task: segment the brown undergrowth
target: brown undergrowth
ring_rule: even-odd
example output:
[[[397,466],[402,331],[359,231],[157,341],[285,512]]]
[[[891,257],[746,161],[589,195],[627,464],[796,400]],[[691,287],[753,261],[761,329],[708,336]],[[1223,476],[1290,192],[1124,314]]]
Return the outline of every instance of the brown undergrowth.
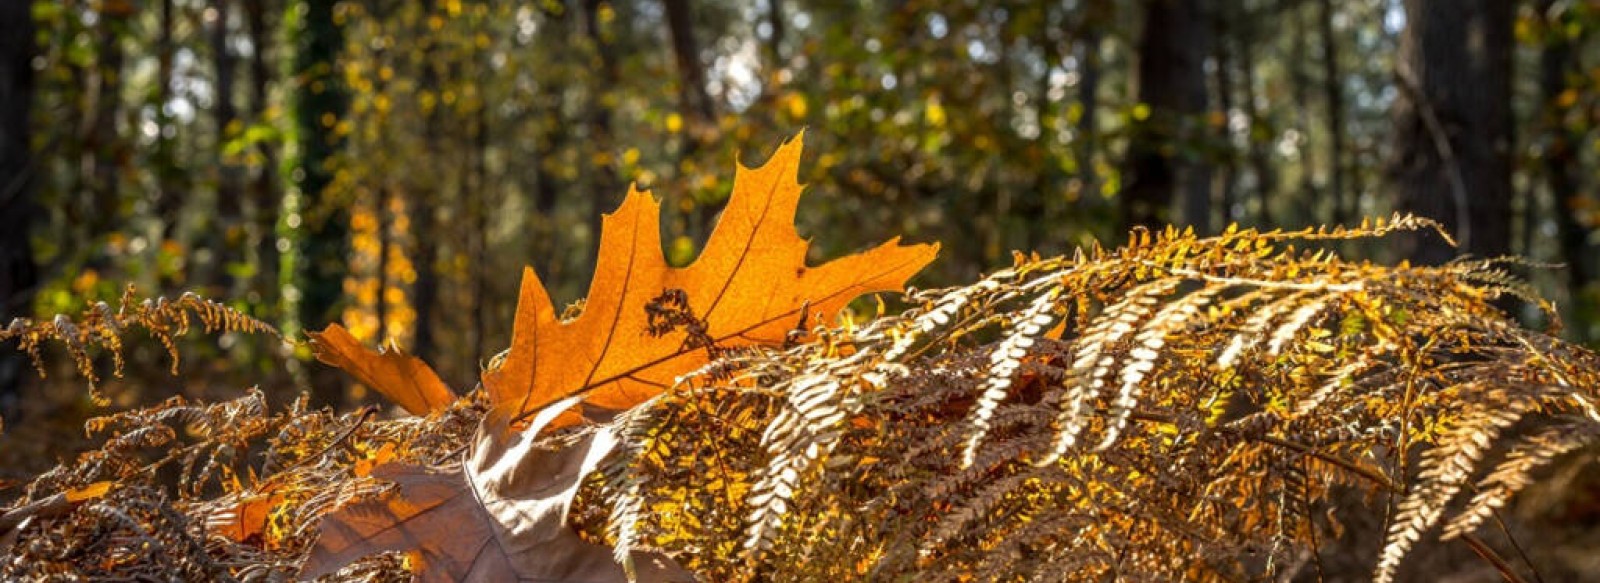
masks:
[[[614,546],[619,556],[637,548],[662,549],[706,580],[1212,580],[1317,579],[1347,533],[1344,517],[1365,512],[1382,515],[1382,546],[1366,573],[1390,581],[1420,544],[1461,544],[1504,578],[1521,581],[1533,571],[1515,552],[1480,535],[1540,468],[1593,441],[1599,431],[1600,357],[1542,332],[1521,329],[1494,304],[1507,295],[1542,303],[1505,271],[1507,260],[1464,260],[1435,268],[1344,260],[1329,248],[1337,242],[1435,226],[1403,216],[1357,228],[1275,232],[1235,230],[1208,239],[1177,231],[1135,234],[1128,246],[1048,259],[1029,257],[968,286],[911,293],[914,309],[851,327],[816,330],[811,340],[789,348],[732,350],[612,421],[622,443],[580,490],[570,518],[585,537]],[[194,580],[277,580],[294,576],[315,541],[322,515],[353,500],[384,496],[388,486],[369,472],[385,462],[441,467],[459,463],[489,399],[477,389],[448,407],[422,417],[387,419],[371,410],[341,414],[311,410],[301,401],[270,406],[258,392],[213,405],[178,401],[96,419],[88,427],[105,445],[34,479],[11,505],[0,546],[0,579],[29,579],[68,573],[93,580],[153,576]],[[333,577],[342,580],[407,580],[412,558],[395,553],[362,560]],[[50,512],[15,514],[33,502],[107,481],[109,490]],[[551,441],[594,429],[587,425],[561,429]]]

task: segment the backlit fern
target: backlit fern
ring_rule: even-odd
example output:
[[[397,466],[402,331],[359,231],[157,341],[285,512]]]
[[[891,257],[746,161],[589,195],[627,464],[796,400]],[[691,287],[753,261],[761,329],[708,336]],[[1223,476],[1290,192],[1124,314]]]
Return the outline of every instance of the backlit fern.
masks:
[[[749,374],[729,380],[689,377],[630,421],[651,427],[632,448],[653,454],[625,459],[608,476],[629,482],[631,501],[612,516],[645,544],[688,550],[711,579],[892,580],[913,574],[933,580],[1098,580],[1112,575],[1133,580],[1252,580],[1283,575],[1340,533],[1339,515],[1314,512],[1363,491],[1373,505],[1397,497],[1374,579],[1388,582],[1415,544],[1443,523],[1446,538],[1466,538],[1476,551],[1493,553],[1470,533],[1523,487],[1531,470],[1591,440],[1600,429],[1595,410],[1600,359],[1585,350],[1516,326],[1493,304],[1507,294],[1545,304],[1503,272],[1504,261],[1474,260],[1433,267],[1346,261],[1321,244],[1436,227],[1428,220],[1399,216],[1359,228],[1269,232],[1236,229],[1210,239],[1179,231],[1138,232],[1124,249],[1091,248],[1069,258],[1024,260],[971,286],[918,293],[920,307],[785,353],[744,355]],[[657,516],[734,513],[718,504],[685,502],[677,493],[711,486],[744,492],[737,534],[725,519],[654,523]],[[727,432],[726,417],[750,418],[766,437],[710,443]],[[738,537],[747,549],[712,558],[696,541],[728,541]],[[721,450],[722,467],[681,451]],[[680,410],[719,407],[723,417],[682,416]],[[1501,446],[1498,436],[1532,431]]]
[[[116,311],[103,301],[92,304],[76,319],[61,313],[49,321],[35,322],[25,318],[13,319],[0,333],[0,343],[16,340],[19,349],[28,354],[41,377],[46,373],[42,357],[42,349],[49,340],[56,340],[67,350],[79,373],[89,381],[91,397],[101,406],[109,403],[98,387],[99,378],[90,349],[98,347],[109,352],[113,359],[113,376],[120,376],[124,368],[124,332],[132,328],[142,328],[165,348],[171,362],[172,373],[177,374],[180,358],[175,338],[186,335],[197,320],[205,333],[229,332],[258,333],[282,339],[274,327],[225,305],[187,291],[175,301],[162,297],[137,300],[134,287],[130,285],[125,290]]]
[[[1322,573],[1320,557],[1347,533],[1346,517],[1366,511],[1386,515],[1385,542],[1368,565],[1378,581],[1394,580],[1417,546],[1438,538],[1463,541],[1513,581],[1514,568],[1474,534],[1533,480],[1534,471],[1600,437],[1600,356],[1516,325],[1495,306],[1506,295],[1543,303],[1504,271],[1505,260],[1468,260],[1432,268],[1344,260],[1323,245],[1435,226],[1404,215],[1360,228],[1270,232],[1237,229],[1209,239],[1178,231],[1137,232],[1123,249],[1088,248],[1068,258],[1025,258],[968,286],[914,293],[912,310],[843,329],[819,329],[811,341],[783,350],[716,350],[718,359],[614,419],[622,444],[580,490],[568,520],[586,538],[613,544],[619,558],[639,549],[661,549],[708,581],[903,581],[1240,581]],[[118,488],[59,517],[41,517],[0,536],[0,576],[27,578],[88,568],[90,576],[135,578],[164,572],[208,579],[292,578],[308,554],[322,515],[345,504],[384,495],[389,486],[369,473],[384,461],[438,467],[458,463],[486,406],[483,390],[427,416],[381,421],[370,410],[338,416],[297,404],[271,415],[258,393],[212,406],[175,401],[90,422],[106,445],[33,480],[17,507],[99,480],[116,480]],[[408,581],[407,557],[393,552],[351,564],[333,580]],[[116,345],[71,328],[33,325],[34,344],[68,330],[69,343]],[[549,437],[558,446],[591,429],[578,427]],[[156,467],[181,469],[169,485],[154,479]],[[110,313],[98,307],[80,323]]]

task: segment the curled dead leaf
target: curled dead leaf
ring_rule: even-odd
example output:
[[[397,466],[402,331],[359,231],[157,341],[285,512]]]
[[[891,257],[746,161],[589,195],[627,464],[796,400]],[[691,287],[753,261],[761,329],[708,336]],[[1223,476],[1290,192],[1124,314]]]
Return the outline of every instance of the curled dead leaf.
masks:
[[[365,347],[340,324],[331,324],[322,331],[308,333],[317,358],[321,362],[343,369],[374,390],[382,394],[411,413],[417,415],[424,415],[447,407],[455,400],[455,396],[432,368],[420,359],[407,354],[393,343],[385,349],[374,351]]]
[[[269,484],[258,491],[240,493],[235,496],[236,500],[222,509],[205,517],[206,531],[218,534],[240,543],[252,543],[263,548],[277,548],[279,537],[271,535],[271,515],[288,501],[276,484]]]
[[[537,433],[578,401],[573,397],[541,412],[523,433],[509,432],[511,409],[494,410],[486,417],[462,463],[442,470],[403,464],[385,464],[373,470],[372,476],[396,483],[398,490],[382,499],[351,504],[324,517],[320,537],[300,575],[309,579],[329,574],[358,559],[386,551],[406,552],[420,582],[471,581],[550,581],[600,583],[628,581],[620,564],[614,562],[610,548],[583,541],[566,523],[566,517],[583,477],[592,472],[618,441],[608,428],[600,428],[564,449],[550,451],[533,448]],[[632,556],[639,582],[694,581],[694,577],[664,555],[640,551]]]

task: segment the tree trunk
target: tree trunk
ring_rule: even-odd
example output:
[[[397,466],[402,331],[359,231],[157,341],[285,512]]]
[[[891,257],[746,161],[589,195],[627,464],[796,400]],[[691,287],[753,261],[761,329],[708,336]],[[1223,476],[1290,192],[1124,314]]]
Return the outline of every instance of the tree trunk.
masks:
[[[536,90],[535,103],[539,117],[537,133],[533,140],[535,163],[530,166],[534,173],[533,207],[536,215],[530,227],[536,235],[532,239],[532,263],[549,289],[558,288],[564,275],[561,258],[562,238],[557,235],[555,212],[560,195],[569,187],[559,174],[564,164],[561,153],[568,145],[568,131],[563,111],[564,88],[554,76],[541,79]]]
[[[714,122],[714,107],[706,88],[705,70],[700,60],[698,44],[694,32],[691,0],[663,0],[676,64],[680,76],[679,91],[680,106],[688,122],[706,124]],[[693,128],[700,133],[704,133],[707,127]],[[697,131],[691,131],[692,136]]]
[[[1332,205],[1332,223],[1341,224],[1350,223],[1356,207],[1353,203],[1357,193],[1347,191],[1345,183],[1345,132],[1343,88],[1338,65],[1338,48],[1333,27],[1334,11],[1331,0],[1318,0],[1322,59],[1324,101],[1327,112],[1327,138],[1329,142],[1328,190]]]
[[[1095,167],[1097,151],[1099,147],[1099,128],[1097,122],[1100,102],[1098,96],[1102,74],[1102,44],[1104,24],[1112,19],[1111,8],[1104,0],[1093,0],[1084,7],[1084,22],[1077,38],[1077,53],[1080,73],[1077,98],[1080,106],[1080,116],[1076,123],[1077,136],[1074,145],[1080,188],[1079,201],[1085,203],[1098,199],[1100,188],[1099,177]]]
[[[1222,226],[1235,222],[1233,211],[1237,201],[1236,190],[1239,172],[1239,155],[1234,146],[1233,133],[1229,119],[1235,106],[1232,92],[1235,86],[1234,72],[1236,65],[1232,39],[1235,33],[1232,25],[1239,16],[1233,2],[1223,2],[1213,8],[1214,12],[1210,17],[1214,39],[1213,48],[1216,66],[1216,96],[1217,110],[1224,120],[1216,132],[1221,149],[1226,153],[1218,171],[1222,174],[1217,186],[1217,205],[1220,209],[1219,216]]]
[[[786,54],[783,47],[787,34],[787,23],[782,0],[767,0],[768,7],[767,14],[767,23],[771,30],[765,46],[768,56],[768,62],[776,72],[787,64]],[[767,82],[771,83],[770,77]]]
[[[1401,37],[1397,76],[1401,90],[1394,109],[1396,155],[1390,166],[1401,210],[1440,220],[1459,240],[1462,251],[1482,258],[1509,254],[1512,210],[1512,128],[1511,99],[1512,3],[1501,0],[1406,0],[1406,27]],[[1450,260],[1458,251],[1436,236],[1417,236],[1407,240],[1407,255],[1420,263],[1435,264]]]
[[[1310,80],[1302,63],[1309,62],[1307,32],[1300,4],[1286,6],[1283,25],[1291,38],[1287,67],[1294,119],[1293,126],[1303,136],[1309,136],[1313,132],[1311,116]],[[1323,222],[1323,217],[1317,215],[1316,206],[1322,199],[1315,177],[1314,159],[1309,149],[1309,140],[1303,138],[1297,149],[1300,163],[1299,186],[1288,198],[1282,218],[1277,226],[1292,227],[1304,224]]]
[[[437,269],[439,221],[436,205],[441,188],[421,189],[417,183],[408,189],[413,236],[417,246],[414,262],[416,273],[413,298],[416,322],[414,329],[412,353],[426,362],[439,364],[433,319],[439,295],[439,274]],[[434,41],[422,23],[416,34],[424,43],[416,62],[419,67],[419,91],[437,95],[439,87],[439,76],[434,67]],[[441,119],[441,108],[437,106],[423,115],[422,146],[430,161],[439,159],[439,146]],[[417,21],[425,24],[436,8],[433,0],[424,0],[419,3],[422,16]]]
[[[480,105],[475,113],[475,121],[472,126],[471,169],[471,194],[463,197],[473,202],[473,264],[472,300],[474,325],[474,341],[473,360],[467,364],[476,364],[477,360],[490,353],[489,330],[491,325],[489,291],[491,260],[489,254],[490,212],[494,205],[490,199],[489,176],[486,160],[490,142],[488,108]],[[476,367],[470,366],[464,369],[471,372],[475,378]],[[469,377],[467,385],[474,379]],[[504,344],[509,345],[509,338]]]
[[[591,253],[583,264],[591,274],[598,253],[602,215],[612,209],[623,194],[618,180],[612,132],[612,100],[607,96],[614,91],[620,78],[614,44],[608,30],[603,30],[599,12],[605,0],[585,0],[583,13],[585,32],[593,48],[593,54],[600,71],[590,88],[589,114],[587,122],[592,155],[584,159],[593,161],[591,188],[592,194],[588,220]]]
[[[1547,137],[1548,146],[1542,157],[1545,182],[1553,201],[1561,251],[1566,265],[1568,293],[1579,294],[1592,278],[1593,246],[1588,243],[1588,229],[1578,221],[1578,211],[1588,205],[1589,201],[1571,171],[1578,164],[1577,149],[1582,144],[1582,137],[1565,123],[1563,118],[1571,106],[1561,104],[1561,95],[1568,90],[1567,75],[1576,73],[1573,61],[1573,44],[1564,30],[1559,16],[1550,14],[1557,0],[1540,0],[1538,7],[1540,16],[1556,19],[1546,24],[1546,39],[1540,55],[1540,90],[1547,114],[1542,121]]]
[[[537,78],[531,105],[535,118],[531,141],[532,163],[526,165],[523,170],[530,174],[531,190],[530,203],[535,212],[527,218],[529,266],[534,267],[547,289],[562,290],[566,279],[566,263],[570,241],[555,216],[558,204],[571,185],[560,175],[567,165],[562,155],[572,140],[564,110],[569,81],[562,75],[547,75]],[[559,63],[571,56],[572,11],[567,0],[554,0],[541,4],[542,36],[550,40],[531,49],[545,51],[550,62]]]
[[[281,207],[280,192],[277,188],[275,178],[278,171],[276,153],[270,140],[262,140],[256,146],[262,160],[259,170],[251,182],[250,195],[254,215],[249,238],[255,254],[256,277],[251,292],[260,296],[258,304],[262,306],[276,305],[279,297],[279,257],[277,227]],[[268,39],[265,0],[243,0],[244,19],[251,48],[249,100],[250,115],[253,123],[265,122],[268,106],[268,90],[273,78],[266,56]]]
[[[175,146],[175,130],[167,107],[172,98],[175,50],[174,32],[176,7],[173,0],[161,0],[160,5],[157,47],[157,75],[154,104],[157,133],[151,161],[156,175],[155,206],[158,219],[162,225],[161,232],[163,241],[170,240],[175,237],[184,198],[183,193],[179,192]]]
[[[303,25],[298,34],[296,77],[301,80],[295,116],[300,135],[297,185],[303,202],[301,209],[303,220],[298,255],[298,277],[301,296],[297,317],[302,326],[317,328],[338,320],[343,300],[343,281],[348,269],[349,227],[348,212],[339,205],[326,203],[333,176],[330,161],[342,147],[343,139],[334,131],[338,121],[345,116],[346,95],[335,66],[343,41],[343,32],[334,17],[335,2],[308,0],[302,3]],[[343,381],[331,367],[314,367],[312,378],[314,397],[324,403],[341,402]]]
[[[1195,133],[1186,129],[1196,125],[1198,116],[1205,111],[1207,98],[1204,68],[1207,38],[1200,0],[1146,0],[1144,8],[1144,28],[1139,41],[1135,94],[1139,103],[1148,107],[1148,117],[1133,122],[1126,166],[1127,184],[1121,196],[1121,216],[1125,227],[1144,226],[1154,228],[1171,219],[1168,208],[1181,196],[1185,219],[1202,227],[1209,210],[1209,180],[1201,165],[1185,163],[1180,151],[1191,146]]]
[[[679,107],[686,129],[679,153],[680,164],[675,166],[683,168],[682,161],[691,159],[712,137],[716,124],[714,105],[707,91],[705,70],[700,60],[698,44],[694,32],[692,8],[690,0],[663,0],[676,64],[679,75]],[[711,201],[696,201],[696,215],[691,221],[695,238],[703,240],[709,232],[719,205],[705,204]]]
[[[8,31],[0,36],[0,323],[9,323],[13,318],[30,316],[34,296],[37,291],[38,274],[31,244],[30,228],[33,221],[43,215],[34,205],[32,189],[33,167],[30,148],[29,117],[34,86],[32,60],[36,52],[34,26],[29,2],[13,1],[0,4],[0,30]],[[21,396],[22,386],[32,373],[27,357],[10,342],[0,346],[0,415],[12,420]]]
[[[1054,224],[1061,215],[1059,186],[1062,182],[1058,164],[1046,162],[1033,169],[1031,185],[1018,203],[1015,216],[1029,218],[1016,224],[1011,242],[1021,244],[1011,249],[1036,250],[1052,254],[1060,252],[1052,245],[1054,237],[1047,236],[1048,225]],[[1049,69],[1063,62],[1062,45],[1058,39],[1064,32],[1051,23],[1056,21],[1055,7],[1044,6],[1033,43],[1038,48],[1040,59],[1046,67],[1028,81],[1032,84],[1031,96],[1033,116],[1039,128],[1029,147],[1037,152],[1040,160],[1052,160],[1049,152],[1055,136],[1050,130],[1051,120],[1059,114],[1050,97]],[[1019,234],[1024,237],[1019,242],[1014,234]]]
[[[1258,108],[1257,80],[1254,56],[1254,49],[1259,32],[1255,23],[1259,20],[1246,15],[1242,29],[1248,32],[1237,35],[1237,52],[1243,87],[1242,104],[1243,112],[1249,123],[1247,148],[1250,168],[1255,180],[1256,200],[1255,225],[1269,228],[1273,223],[1271,203],[1275,198],[1278,178],[1267,149],[1269,137],[1276,133],[1270,118],[1265,117]]]
[[[76,224],[82,226],[82,240],[75,243],[80,247],[75,252],[88,254],[88,249],[95,247],[95,238],[108,234],[117,224],[117,210],[120,205],[119,161],[125,154],[125,147],[117,126],[117,119],[122,111],[122,93],[125,57],[123,41],[131,8],[107,7],[97,24],[97,58],[93,71],[94,87],[85,126],[81,129],[84,146],[80,170],[85,173],[81,181],[88,186],[86,200],[69,215]]]
[[[222,152],[238,119],[237,109],[233,96],[235,83],[236,59],[228,45],[229,37],[228,25],[231,4],[229,0],[210,0],[209,6],[213,11],[214,20],[210,23],[209,38],[215,66],[214,93],[214,115],[216,127],[216,154],[219,158],[214,223],[210,233],[212,257],[210,282],[226,296],[238,291],[227,267],[229,263],[241,261],[243,257],[240,234],[243,226],[243,201],[241,168],[225,159]]]

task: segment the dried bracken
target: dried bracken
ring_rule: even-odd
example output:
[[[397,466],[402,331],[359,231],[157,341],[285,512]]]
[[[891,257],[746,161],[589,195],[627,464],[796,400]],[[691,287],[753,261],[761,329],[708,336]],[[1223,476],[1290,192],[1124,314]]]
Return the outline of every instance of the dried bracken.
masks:
[[[1482,553],[1494,553],[1471,533],[1529,482],[1528,472],[1592,439],[1600,429],[1594,410],[1600,358],[1544,334],[1518,328],[1492,303],[1501,296],[1531,297],[1493,261],[1465,261],[1434,267],[1344,261],[1321,244],[1436,227],[1426,220],[1399,216],[1358,228],[1270,232],[1235,230],[1207,239],[1186,232],[1140,233],[1118,250],[1090,249],[1070,258],[1026,259],[971,286],[919,293],[920,307],[794,350],[743,357],[744,374],[691,378],[628,416],[631,454],[605,475],[622,501],[610,519],[631,543],[681,550],[709,579],[1032,580],[1256,580],[1285,576],[1317,564],[1319,547],[1339,538],[1345,491],[1398,496],[1375,579],[1389,581],[1415,544],[1439,523]],[[1496,438],[1512,427],[1547,427],[1500,448]],[[716,492],[745,493],[733,509]]]
[[[340,416],[306,409],[303,399],[272,415],[263,394],[252,389],[242,398],[215,404],[194,404],[177,397],[161,405],[90,420],[87,430],[108,435],[105,445],[34,479],[13,507],[104,479],[117,484],[106,496],[79,505],[64,515],[27,521],[0,536],[0,580],[39,580],[62,574],[93,580],[267,581],[291,579],[316,537],[320,517],[339,506],[382,494],[389,486],[365,475],[375,458],[428,465],[450,458],[471,433],[483,409],[467,402],[433,417],[374,422],[370,410]],[[400,557],[377,556],[333,575],[330,580],[409,581],[410,575]]]
[[[718,359],[623,413],[604,428],[619,440],[612,454],[578,489],[568,520],[584,540],[611,545],[617,557],[662,550],[705,580],[1261,580],[1308,574],[1345,531],[1340,518],[1364,511],[1389,512],[1373,578],[1394,581],[1418,546],[1437,538],[1462,540],[1498,570],[1509,564],[1474,534],[1533,480],[1533,471],[1600,437],[1600,357],[1547,335],[1515,326],[1493,302],[1527,292],[1494,261],[1465,261],[1434,267],[1349,262],[1321,245],[1434,226],[1402,215],[1360,228],[1272,232],[1237,230],[1206,239],[1186,232],[1136,233],[1128,246],[1051,259],[1027,258],[970,286],[914,293],[912,310],[843,329],[819,328],[794,347],[717,350]],[[390,495],[392,486],[370,473],[384,462],[443,468],[460,461],[490,401],[481,389],[427,416],[382,421],[369,411],[335,415],[293,403],[274,415],[257,393],[213,406],[176,401],[91,422],[106,445],[36,479],[13,507],[108,479],[118,487],[59,516],[35,516],[0,541],[0,578],[39,578],[66,571],[92,578],[163,576],[196,580],[276,580],[299,572],[323,517],[341,507]],[[390,552],[366,558],[328,577],[341,580],[408,581],[414,558]],[[594,427],[569,427],[542,438],[552,448],[579,441]],[[669,310],[693,297],[657,302],[658,320]]]
[[[125,366],[123,333],[131,328],[142,328],[164,347],[170,359],[172,374],[177,374],[180,359],[176,338],[186,335],[197,319],[205,333],[234,332],[261,334],[282,339],[275,328],[218,302],[187,292],[173,302],[164,297],[137,300],[135,288],[130,285],[125,289],[118,308],[113,311],[108,303],[102,302],[91,304],[76,320],[62,313],[48,322],[36,322],[23,318],[14,319],[0,333],[0,344],[15,340],[19,349],[28,353],[41,377],[46,374],[41,351],[48,340],[56,340],[64,346],[80,373],[90,383],[90,395],[101,407],[109,403],[98,387],[100,378],[95,370],[91,349],[98,347],[109,352],[113,359],[113,375],[120,377]]]

